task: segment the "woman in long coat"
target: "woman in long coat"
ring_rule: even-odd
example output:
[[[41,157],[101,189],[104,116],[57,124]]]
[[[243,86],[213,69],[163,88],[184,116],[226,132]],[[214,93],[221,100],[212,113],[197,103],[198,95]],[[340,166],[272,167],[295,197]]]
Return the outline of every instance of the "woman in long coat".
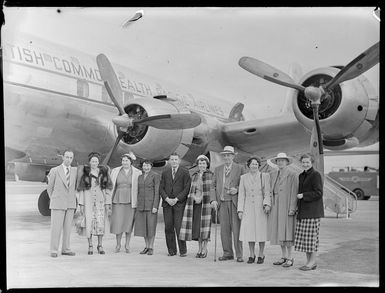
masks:
[[[250,255],[249,259],[247,263],[254,263],[256,257],[255,252],[255,242],[259,242],[259,251],[257,263],[262,264],[265,258],[264,253],[265,241],[267,241],[267,227],[268,215],[271,206],[270,185],[270,175],[259,171],[259,167],[262,161],[257,157],[252,157],[247,160],[247,167],[249,168],[250,172],[241,176],[238,194],[238,202],[237,209],[239,218],[241,221],[239,240],[249,243]]]
[[[281,258],[272,264],[277,265],[283,265],[283,267],[289,267],[293,265],[294,261],[292,257],[292,248],[294,244],[295,222],[295,215],[297,203],[298,181],[298,177],[297,173],[289,169],[288,165],[292,163],[293,159],[289,157],[284,153],[280,153],[270,161],[278,166],[278,170],[271,173],[272,208],[268,220],[268,238],[271,245],[280,245],[282,254]]]
[[[137,205],[135,219],[135,230],[134,235],[144,237],[145,243],[145,248],[139,253],[142,254],[152,255],[155,236],[156,234],[157,218],[160,200],[159,188],[160,182],[160,175],[151,170],[152,166],[152,161],[145,160],[142,165],[143,173],[138,178],[138,190]]]
[[[104,234],[109,232],[109,221],[108,216],[111,212],[111,196],[112,184],[107,167],[101,166],[99,165],[100,155],[94,152],[89,155],[89,166],[85,165],[80,172],[83,172],[77,189],[78,191],[78,198],[81,212],[85,217],[85,228],[83,231],[84,235],[88,238],[89,245],[88,254],[92,256],[93,252],[92,235],[98,235],[98,244],[97,249],[99,254],[105,254],[102,244],[102,239]]]
[[[314,169],[312,165],[314,161],[313,155],[305,154],[300,157],[301,164],[304,170],[299,176],[298,205],[298,210],[295,237],[295,250],[297,251],[306,252],[307,263],[299,269],[305,271],[316,269],[316,253],[318,249],[319,241],[319,235],[320,219],[324,217],[323,194],[323,183],[321,175],[318,171]]]
[[[180,231],[179,239],[187,241],[194,240],[198,241],[199,247],[196,256],[198,258],[205,258],[208,252],[207,248],[207,244],[210,238],[211,218],[210,191],[211,193],[213,173],[209,169],[209,160],[207,156],[201,155],[197,158],[199,170],[192,174],[192,178],[191,185],[186,204],[182,220],[182,223]]]
[[[119,252],[121,248],[121,241],[123,233],[126,235],[125,248],[126,253],[130,252],[129,246],[134,223],[135,211],[137,204],[138,182],[138,178],[142,172],[138,169],[132,166],[132,163],[136,158],[134,154],[131,152],[126,154],[122,155],[122,166],[112,169],[111,174],[111,178],[113,185],[112,205],[111,228],[111,233],[116,234],[116,245],[115,252]]]

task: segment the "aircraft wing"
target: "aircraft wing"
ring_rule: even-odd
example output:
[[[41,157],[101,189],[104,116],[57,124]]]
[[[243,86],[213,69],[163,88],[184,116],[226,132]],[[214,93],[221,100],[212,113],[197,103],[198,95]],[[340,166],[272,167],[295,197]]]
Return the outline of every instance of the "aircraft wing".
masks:
[[[285,152],[290,154],[299,152],[298,146],[300,145],[304,146],[304,152],[308,147],[310,136],[310,132],[306,131],[304,127],[297,120],[294,115],[288,113],[279,117],[267,118],[236,122],[225,124],[222,129],[222,133],[225,143],[233,146],[245,153],[257,155],[261,157],[267,157],[281,152]]]
[[[380,151],[376,150],[346,150],[344,151],[325,151],[324,154],[326,156],[342,156],[359,155],[378,155]]]

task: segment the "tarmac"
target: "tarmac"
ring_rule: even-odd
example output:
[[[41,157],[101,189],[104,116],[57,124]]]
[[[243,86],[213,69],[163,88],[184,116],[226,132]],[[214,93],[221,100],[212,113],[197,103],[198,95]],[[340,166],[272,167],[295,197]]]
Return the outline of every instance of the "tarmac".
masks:
[[[297,269],[305,263],[305,254],[293,250],[294,265],[289,268],[272,265],[274,261],[280,258],[281,251],[279,246],[272,246],[267,241],[265,249],[265,262],[261,264],[246,264],[249,254],[248,243],[243,244],[244,263],[238,263],[234,260],[220,261],[214,259],[215,243],[215,225],[212,226],[207,258],[201,259],[194,258],[198,247],[196,240],[187,242],[188,257],[168,256],[165,240],[163,217],[160,210],[153,256],[138,254],[145,247],[143,238],[132,235],[129,253],[122,252],[114,253],[115,234],[104,235],[103,244],[106,255],[87,255],[88,246],[87,239],[76,234],[75,227],[71,235],[71,250],[76,252],[76,256],[61,256],[55,258],[49,257],[50,217],[40,216],[37,207],[38,196],[45,187],[44,183],[18,182],[6,182],[6,227],[7,289],[20,288],[66,288],[89,287],[304,287],[335,287],[379,287],[379,202],[377,197],[367,201],[358,201],[357,210],[348,218],[340,214],[338,219],[333,212],[325,210],[325,217],[321,220],[317,270],[303,272]],[[219,224],[216,228],[217,239],[216,259],[222,255]],[[94,237],[94,250],[98,239]]]

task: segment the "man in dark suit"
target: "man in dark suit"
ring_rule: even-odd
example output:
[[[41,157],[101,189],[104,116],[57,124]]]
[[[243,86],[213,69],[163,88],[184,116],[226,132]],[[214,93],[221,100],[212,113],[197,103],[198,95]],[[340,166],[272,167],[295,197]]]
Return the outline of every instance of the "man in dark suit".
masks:
[[[210,196],[210,200],[213,208],[219,211],[219,218],[221,230],[221,239],[224,255],[218,258],[221,261],[234,259],[234,254],[232,246],[232,238],[233,238],[235,253],[237,258],[237,262],[243,262],[243,252],[242,241],[239,240],[240,222],[237,212],[238,196],[238,189],[240,181],[240,176],[246,172],[244,167],[233,162],[233,160],[236,154],[232,146],[225,146],[223,151],[221,153],[225,162],[226,163],[215,168],[213,179],[213,184]]]
[[[191,179],[188,170],[179,166],[180,162],[179,154],[173,153],[168,160],[171,167],[166,169],[162,173],[159,191],[162,198],[163,215],[164,217],[166,242],[168,250],[169,256],[176,255],[177,252],[175,232],[177,234],[179,251],[181,257],[186,256],[187,252],[186,241],[179,240],[179,234],[180,230],[185,206],[191,183]]]

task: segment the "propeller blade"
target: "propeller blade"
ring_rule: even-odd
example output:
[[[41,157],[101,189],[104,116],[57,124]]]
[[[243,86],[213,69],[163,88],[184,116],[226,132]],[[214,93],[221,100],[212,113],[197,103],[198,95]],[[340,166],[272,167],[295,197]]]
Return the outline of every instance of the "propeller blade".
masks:
[[[133,123],[138,124],[143,124],[149,126],[160,129],[166,129],[170,130],[177,129],[184,129],[193,128],[197,126],[201,123],[201,117],[197,114],[192,113],[188,114],[170,114],[158,115],[144,118],[140,120],[133,121]]]
[[[126,113],[123,108],[118,101],[122,101],[123,99],[122,93],[118,79],[112,65],[108,59],[104,54],[99,54],[96,58],[97,64],[100,74],[110,98],[118,109],[121,116]]]
[[[109,162],[111,157],[117,146],[124,134],[124,132],[119,132],[119,133],[115,141],[114,145],[109,152],[103,161],[102,165],[107,166]]]
[[[379,62],[379,42],[378,42],[372,46],[357,57],[339,71],[337,75],[325,85],[325,90],[331,89],[338,84],[356,77],[367,71]]]
[[[296,83],[294,81],[289,75],[263,62],[251,57],[242,57],[239,61],[239,65],[244,69],[260,77],[277,84],[295,89],[303,92],[305,88],[303,86]]]
[[[310,143],[310,150],[313,156],[314,156],[314,160],[313,167],[320,172],[323,181],[324,179],[324,159],[323,144],[321,132],[319,123],[318,114],[318,110],[319,104],[313,104],[315,103],[312,104],[313,108],[313,112],[314,126],[313,126],[311,138]]]

